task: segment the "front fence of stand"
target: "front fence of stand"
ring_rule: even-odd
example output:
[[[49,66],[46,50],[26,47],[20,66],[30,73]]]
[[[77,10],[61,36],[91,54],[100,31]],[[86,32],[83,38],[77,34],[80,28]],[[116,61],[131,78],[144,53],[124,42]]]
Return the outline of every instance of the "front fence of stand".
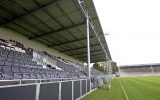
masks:
[[[38,82],[26,84],[16,84],[0,86],[0,100],[74,100],[84,95],[90,91],[90,79],[81,79],[79,80],[66,80],[58,81],[42,82]],[[11,82],[13,81],[8,81]],[[22,83],[21,81],[20,83]]]

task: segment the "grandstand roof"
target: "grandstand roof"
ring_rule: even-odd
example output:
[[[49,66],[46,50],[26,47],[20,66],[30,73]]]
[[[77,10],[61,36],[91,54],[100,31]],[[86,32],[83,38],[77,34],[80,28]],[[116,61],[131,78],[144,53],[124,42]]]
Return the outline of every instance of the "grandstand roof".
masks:
[[[78,0],[3,0],[1,1],[0,2],[0,26],[6,27],[18,32],[24,35],[30,39],[31,40],[35,40],[44,44],[48,46],[47,47],[56,49],[61,52],[85,62],[87,61],[87,48],[86,23],[85,18],[78,3]],[[86,6],[92,19],[91,19],[94,23],[97,32],[98,32],[102,42],[108,54],[108,59],[112,59],[109,51],[108,48],[101,25],[92,0],[85,0]],[[95,35],[94,35],[92,31],[90,35],[91,57],[91,62],[94,62],[105,61],[106,59],[105,53],[103,51]]]

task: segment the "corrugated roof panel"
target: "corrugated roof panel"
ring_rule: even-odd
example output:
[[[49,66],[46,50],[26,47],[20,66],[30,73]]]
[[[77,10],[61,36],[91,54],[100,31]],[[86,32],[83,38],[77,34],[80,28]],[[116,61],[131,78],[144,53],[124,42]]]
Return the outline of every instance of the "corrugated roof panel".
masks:
[[[38,38],[35,40],[40,41],[42,41],[40,42],[46,45],[50,45],[52,43],[42,38]]]
[[[24,16],[23,18],[30,23],[34,25],[40,24],[41,22],[36,19],[34,19],[36,18],[31,15],[26,15],[28,16]]]
[[[37,7],[34,2],[35,1],[29,0],[12,0],[16,2],[23,7],[28,10],[30,10]]]
[[[51,19],[51,17],[46,14],[47,13],[42,10],[39,10],[35,12],[34,11],[33,15],[40,19],[44,22],[46,21],[50,21]]]
[[[62,0],[58,2],[58,5],[62,8],[65,13],[70,13],[76,11],[77,9],[75,6],[74,2],[71,0]]]
[[[62,26],[68,27],[66,26],[71,26],[72,25],[71,21],[66,17],[68,16],[64,16],[57,18],[58,21],[64,25]]]
[[[74,40],[74,38],[69,32],[65,31],[61,32],[59,34],[69,40],[69,41]]]
[[[3,18],[0,17],[0,21],[1,23],[5,22]]]
[[[97,27],[98,26],[100,26],[98,19],[96,19],[93,21],[96,26],[96,30],[99,34],[102,34],[102,30],[101,27]]]
[[[39,3],[41,4],[39,5],[43,5],[52,1],[53,0],[35,0]]]
[[[32,27],[27,23],[23,21],[25,20],[21,19],[19,19],[15,21],[14,22],[22,26],[27,28],[28,27]]]
[[[35,33],[39,35],[42,34],[42,31],[39,30],[33,27],[29,27],[26,29],[30,30],[30,31]]]
[[[85,37],[87,33],[86,26],[86,25],[82,25],[82,26],[77,27],[81,33],[82,33]]]
[[[62,28],[59,24],[54,21],[56,20],[51,20],[46,22],[44,22],[55,30],[61,29]]]
[[[85,46],[80,42],[82,41],[75,41],[77,42],[73,42],[73,44],[79,46],[80,47]]]
[[[97,15],[93,8],[91,7],[88,8],[89,14],[92,18],[98,17],[97,16]]]
[[[75,37],[82,38],[83,38],[83,36],[80,31],[79,32],[76,28],[72,28],[68,30],[70,31],[68,32],[71,32],[73,36],[74,35]]]
[[[2,16],[9,19],[12,18],[13,14],[10,13],[2,9],[0,9],[0,12],[1,16]]]
[[[92,0],[84,0],[86,5],[88,6],[86,7],[94,6],[92,4]]]
[[[9,0],[11,1],[6,3],[8,4],[4,5],[0,5],[12,12],[17,14],[18,15],[25,13],[25,10],[24,10],[18,5],[13,1],[15,0]]]
[[[22,28],[21,28],[14,24],[10,23],[6,24],[6,27],[7,25],[10,29],[10,27],[16,31],[26,35],[26,36],[30,37],[31,36],[35,36],[35,35],[27,31]]]
[[[84,22],[83,16],[78,12],[74,12],[74,13],[69,14],[69,16],[75,24],[77,24],[83,22]]]
[[[53,42],[54,43],[58,41],[54,38],[56,37],[47,36],[43,38],[46,38],[48,40]]]
[[[60,46],[58,46],[58,47],[60,47],[61,49],[66,50],[66,49],[70,49],[71,47],[70,45],[60,45]],[[57,46],[56,46],[57,47]]]
[[[52,4],[44,8],[53,16],[56,17],[60,17],[65,15],[58,7],[56,4]],[[53,9],[54,9],[54,10],[53,11]]]
[[[43,30],[45,33],[46,31],[46,33],[51,31],[51,29],[47,27],[47,26],[42,23],[41,24],[37,24],[36,26]]]
[[[55,33],[47,36],[57,37],[56,38],[57,40],[63,42],[67,42],[63,37],[59,35],[59,31],[58,33]]]
[[[96,44],[100,43],[95,39],[97,38],[91,38],[90,40],[90,44],[95,44],[98,43]]]

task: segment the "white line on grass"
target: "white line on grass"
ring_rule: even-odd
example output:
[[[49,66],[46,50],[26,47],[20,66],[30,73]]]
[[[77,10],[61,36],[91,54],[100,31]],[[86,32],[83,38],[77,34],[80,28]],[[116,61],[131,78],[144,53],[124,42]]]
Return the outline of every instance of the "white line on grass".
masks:
[[[126,99],[126,100],[130,100],[129,99],[123,86],[120,80],[118,79],[120,83],[122,89],[125,95]]]

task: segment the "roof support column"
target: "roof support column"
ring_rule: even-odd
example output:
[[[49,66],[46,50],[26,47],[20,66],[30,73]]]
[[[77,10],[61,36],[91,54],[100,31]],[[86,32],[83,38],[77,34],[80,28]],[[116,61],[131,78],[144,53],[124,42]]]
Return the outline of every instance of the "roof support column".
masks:
[[[90,39],[89,34],[90,36],[89,27],[89,17],[87,17],[87,22],[86,20],[87,24],[86,22],[87,26],[87,57],[88,63],[87,61],[88,65],[88,77],[90,80]]]
[[[78,2],[85,16],[86,20],[87,36],[87,59],[88,63],[87,61],[88,67],[88,78],[90,79],[91,74],[90,71],[90,36],[89,38],[90,34],[90,24],[88,11],[83,5],[82,7],[83,4],[81,3],[84,3],[84,0],[78,0]]]

